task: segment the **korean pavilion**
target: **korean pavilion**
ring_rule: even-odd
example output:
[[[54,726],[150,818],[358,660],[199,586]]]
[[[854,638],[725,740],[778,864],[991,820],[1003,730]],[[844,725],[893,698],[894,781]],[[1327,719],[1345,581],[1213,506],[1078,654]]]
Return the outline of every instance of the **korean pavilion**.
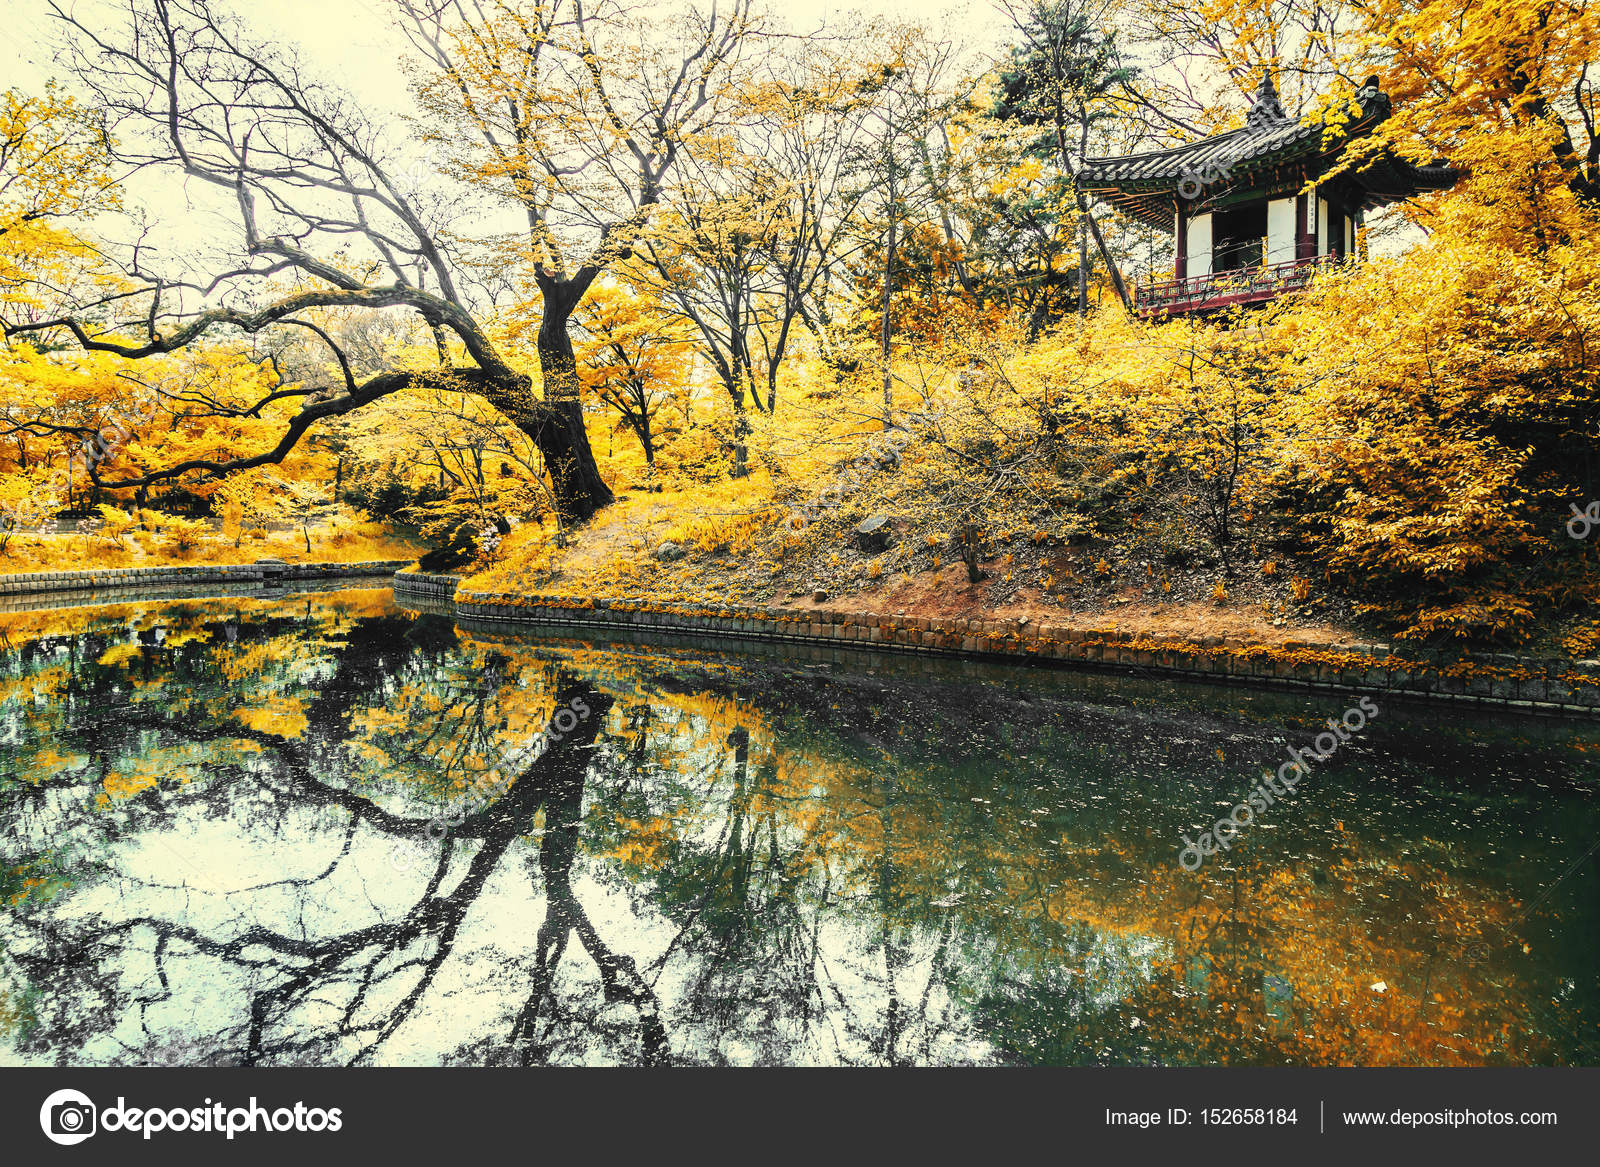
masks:
[[[1391,104],[1374,77],[1354,93],[1354,107],[1342,124],[1291,118],[1284,112],[1269,73],[1265,73],[1243,127],[1167,149],[1084,160],[1082,188],[1141,222],[1176,236],[1174,280],[1137,287],[1134,306],[1143,317],[1212,312],[1235,305],[1259,304],[1305,286],[1318,265],[1354,257],[1363,213],[1424,191],[1448,188],[1458,173],[1445,165],[1417,166],[1386,152],[1357,169],[1317,182],[1313,194],[1302,193],[1308,184],[1334,169],[1347,143],[1369,132],[1390,114]]]

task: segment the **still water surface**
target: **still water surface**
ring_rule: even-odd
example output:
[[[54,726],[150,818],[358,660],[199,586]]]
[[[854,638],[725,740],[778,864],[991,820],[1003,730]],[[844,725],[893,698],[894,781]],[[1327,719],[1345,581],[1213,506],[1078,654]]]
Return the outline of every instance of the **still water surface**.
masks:
[[[1074,673],[855,657],[803,662],[657,647],[613,647],[491,636],[397,607],[387,589],[173,601],[0,614],[0,1064],[1600,1064],[1600,725],[1390,704],[1198,873],[1182,869],[1178,850],[1350,706],[1354,697],[1273,693]]]

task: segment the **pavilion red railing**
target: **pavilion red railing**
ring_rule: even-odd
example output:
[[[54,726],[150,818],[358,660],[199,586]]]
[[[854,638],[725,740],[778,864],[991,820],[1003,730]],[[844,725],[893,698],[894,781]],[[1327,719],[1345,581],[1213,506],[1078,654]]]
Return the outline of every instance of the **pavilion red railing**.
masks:
[[[1174,315],[1213,310],[1235,305],[1265,302],[1285,293],[1301,290],[1307,286],[1314,274],[1328,265],[1329,259],[1292,260],[1270,265],[1237,269],[1136,287],[1135,306],[1139,316]]]

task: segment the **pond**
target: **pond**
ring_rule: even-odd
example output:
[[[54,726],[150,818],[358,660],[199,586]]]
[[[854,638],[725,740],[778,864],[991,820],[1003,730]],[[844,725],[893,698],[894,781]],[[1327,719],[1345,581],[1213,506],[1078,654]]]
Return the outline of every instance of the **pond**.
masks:
[[[0,614],[0,901],[0,1064],[1294,1064],[1383,1065],[1600,1064],[1600,725],[1378,701],[1352,720],[1356,697],[1200,686],[1101,674],[862,656],[802,660],[656,645],[604,645],[475,631],[398,606],[387,589],[176,599]],[[1296,748],[1324,752],[1290,788],[1272,782]]]

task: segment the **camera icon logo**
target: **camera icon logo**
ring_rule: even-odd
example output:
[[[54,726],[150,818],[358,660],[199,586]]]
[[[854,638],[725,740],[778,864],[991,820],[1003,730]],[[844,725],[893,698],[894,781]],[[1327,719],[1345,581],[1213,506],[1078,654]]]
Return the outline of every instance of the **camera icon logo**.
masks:
[[[76,1090],[64,1089],[53,1092],[45,1099],[40,1111],[40,1125],[46,1137],[59,1145],[74,1145],[82,1142],[95,1134],[97,1127],[97,1108],[89,1097]]]

